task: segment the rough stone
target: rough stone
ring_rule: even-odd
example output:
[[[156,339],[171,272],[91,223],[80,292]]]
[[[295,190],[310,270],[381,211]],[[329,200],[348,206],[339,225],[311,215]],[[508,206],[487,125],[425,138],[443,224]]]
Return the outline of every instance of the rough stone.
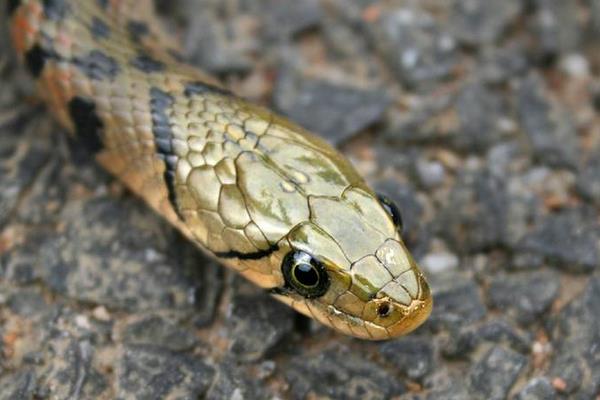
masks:
[[[285,375],[291,387],[290,392],[293,398],[306,398],[310,393],[335,399],[352,398],[385,399],[405,393],[406,389],[397,379],[381,368],[366,359],[358,353],[351,352],[346,348],[337,346],[321,352],[317,355],[313,356],[300,355],[292,359],[289,368],[285,371]],[[327,385],[322,384],[327,381]]]
[[[563,167],[572,167],[576,165],[578,150],[574,125],[570,119],[559,106],[549,100],[545,86],[541,78],[536,75],[530,75],[526,80],[522,81],[517,93],[518,113],[523,130],[529,141],[534,157],[541,162],[550,166]]]
[[[500,178],[487,172],[477,173],[467,171],[460,176],[459,180],[450,193],[448,201],[444,209],[438,218],[437,224],[445,239],[455,247],[463,252],[476,252],[504,243],[506,236],[508,208],[508,195],[505,182]]]
[[[370,27],[373,32],[373,38],[374,46],[382,53],[397,77],[401,82],[410,87],[424,88],[432,85],[436,82],[450,77],[457,62],[457,48],[456,39],[429,13],[421,8],[406,6],[385,13]]]
[[[592,29],[592,33],[595,34],[600,34],[600,2],[597,0],[590,0],[591,4],[591,13],[592,17],[591,19]]]
[[[600,321],[597,317],[597,313],[600,306],[600,277],[596,276],[590,279],[583,294],[577,297],[573,301],[563,308],[553,321],[552,334],[556,354],[550,369],[552,378],[560,378],[565,384],[566,393],[581,392],[581,398],[586,398],[586,393],[592,398],[600,392]]]
[[[122,334],[122,339],[124,343],[131,344],[147,344],[165,348],[174,351],[183,351],[192,349],[198,342],[194,334],[190,331],[180,326],[175,322],[157,315],[152,315],[138,321],[132,322],[125,327]]]
[[[524,45],[517,42],[500,48],[492,47],[485,48],[482,55],[482,65],[480,75],[484,82],[492,84],[500,84],[509,82],[511,78],[524,76],[531,67],[531,62],[530,57]]]
[[[247,376],[242,369],[238,367],[233,362],[225,361],[218,368],[214,381],[209,390],[206,396],[207,400],[234,399],[262,399],[270,397],[265,389],[265,382],[262,380],[258,380]]]
[[[207,314],[212,315],[221,284],[219,280],[209,282],[202,280],[212,276],[206,271],[214,267],[195,248],[163,223],[152,212],[136,201],[129,199],[118,204],[113,200],[100,197],[86,202],[72,202],[65,208],[62,219],[66,227],[64,234],[56,235],[39,249],[41,267],[45,274],[43,279],[56,291],[81,300],[128,310],[152,310],[163,307],[177,308],[182,312],[201,312],[201,307],[208,307]],[[198,293],[200,288],[206,297],[202,303],[196,303],[196,299],[189,294]],[[79,258],[86,262],[78,262]]]
[[[461,41],[467,44],[472,45],[492,44],[496,42],[512,23],[514,23],[522,8],[522,3],[517,0],[457,0],[454,4],[450,25],[456,37]]]
[[[252,50],[257,47],[257,43],[247,43],[243,46],[235,45],[249,36],[239,28],[243,25],[236,21],[223,22],[219,17],[219,12],[209,7],[202,7],[197,10],[198,4],[190,4],[188,13],[184,15],[183,19],[188,21],[189,28],[183,41],[186,57],[191,63],[215,74],[247,73],[251,68],[252,64],[249,55],[241,49],[246,48]]]
[[[581,26],[577,20],[579,12],[578,8],[575,2],[567,2],[559,0],[534,0],[535,13],[534,17],[533,30],[537,37],[538,43],[537,48],[543,60],[556,57],[560,53],[571,51],[578,46],[581,40],[582,33]]]
[[[600,206],[600,155],[595,155],[587,161],[577,181],[577,188],[580,194],[586,198],[594,202],[595,206]]]
[[[380,90],[366,90],[345,86],[336,85],[322,81],[305,79],[296,79],[293,74],[284,72],[279,79],[274,94],[274,104],[277,109],[304,127],[323,136],[330,142],[337,145],[342,143],[380,120],[389,104],[389,98]]]
[[[380,351],[384,359],[394,366],[398,372],[406,376],[412,380],[420,380],[430,373],[434,367],[434,349],[430,338],[410,337],[396,340],[385,343],[380,347]]]
[[[458,114],[459,122],[455,136],[452,140],[454,147],[472,152],[479,150],[485,150],[499,140],[503,135],[501,127],[501,120],[507,117],[507,109],[501,96],[479,81],[475,81],[465,85],[459,93],[456,99],[456,110]]]
[[[321,22],[323,15],[320,4],[317,0],[308,0],[286,3],[276,0],[270,0],[250,1],[246,0],[245,5],[251,13],[257,15],[263,20],[264,34],[268,40],[274,40],[279,41],[289,39],[295,35],[311,28],[317,27]]]
[[[24,400],[33,399],[36,393],[37,385],[37,378],[34,372],[25,370],[24,371],[6,375],[3,379],[0,380],[0,384],[3,389],[0,393],[0,400]]]
[[[39,390],[49,398],[95,398],[104,392],[108,387],[104,377],[93,369],[92,362],[94,355],[94,349],[89,341],[65,337],[54,339],[49,343],[50,362],[45,367]]]
[[[524,237],[518,247],[521,253],[537,255],[547,262],[569,271],[592,271],[597,269],[600,261],[599,226],[584,210],[572,209],[553,215],[547,216],[534,230]]]
[[[473,365],[469,374],[469,385],[471,393],[475,398],[498,399],[498,400],[505,399],[512,386],[520,373],[527,363],[526,357],[511,350],[506,349],[500,346],[495,346],[486,353],[477,363]]]
[[[531,335],[520,332],[504,320],[493,320],[478,326],[473,326],[459,327],[451,332],[442,348],[444,356],[454,359],[464,359],[476,352],[483,346],[489,346],[489,344],[500,345],[513,350],[522,354],[526,354],[529,352],[533,342]]]
[[[182,355],[152,346],[142,345],[131,345],[124,348],[117,370],[117,398],[129,398],[133,397],[141,399],[172,398],[201,398],[206,394],[214,376],[214,370],[200,359],[189,355]]]
[[[558,275],[548,272],[535,272],[533,273],[525,273],[513,274],[510,276],[497,276],[491,281],[488,293],[489,304],[493,308],[502,310],[509,315],[515,314],[518,321],[525,324],[534,322],[538,318],[548,311],[554,301],[558,297],[560,286]]]
[[[557,398],[557,393],[549,379],[545,377],[531,379],[515,396],[515,400],[552,400]]]
[[[17,205],[22,197],[24,191],[32,185],[35,179],[49,159],[51,145],[49,136],[45,136],[36,127],[35,122],[48,121],[46,118],[41,118],[30,112],[29,118],[33,123],[29,125],[17,124],[10,129],[6,127],[0,127],[0,181],[1,190],[0,195],[0,226],[7,224],[9,219],[14,217]],[[22,146],[19,151],[19,140],[24,140],[28,145]]]
[[[295,316],[292,310],[263,293],[255,293],[247,294],[242,291],[235,294],[231,300],[230,311],[231,329],[230,336],[232,341],[230,349],[233,356],[245,361],[254,361],[263,357],[290,335],[293,329]],[[246,285],[245,281],[239,284]]]
[[[38,316],[46,310],[48,306],[39,292],[32,290],[24,290],[14,293],[8,300],[8,308],[14,313],[26,317],[33,317]]]
[[[470,280],[461,278],[452,274],[448,274],[447,279],[443,282],[438,283],[434,280],[432,284],[435,295],[436,305],[433,310],[430,318],[427,323],[437,327],[454,327],[459,325],[463,326],[482,319],[486,314],[486,310],[481,298],[479,290],[475,283]]]

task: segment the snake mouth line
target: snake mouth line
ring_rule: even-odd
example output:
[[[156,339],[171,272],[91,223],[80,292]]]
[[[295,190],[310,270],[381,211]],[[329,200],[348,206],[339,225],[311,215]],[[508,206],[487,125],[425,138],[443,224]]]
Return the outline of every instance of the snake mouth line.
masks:
[[[358,328],[369,325],[378,329],[382,329],[386,331],[387,335],[379,337],[375,337],[367,327],[368,336],[358,336],[364,339],[379,340],[383,340],[406,334],[418,328],[430,315],[432,308],[432,299],[429,297],[425,299],[414,299],[408,306],[400,305],[405,310],[403,317],[398,319],[396,322],[388,326],[383,326],[376,323],[350,314],[339,309],[333,305],[329,305],[325,307],[325,312],[335,316],[344,320],[353,332],[352,327]],[[389,307],[395,307],[390,304]]]
[[[259,260],[269,256],[273,253],[279,250],[279,246],[276,244],[269,247],[268,249],[250,253],[244,253],[236,251],[220,252],[215,252],[213,253],[216,257],[226,259],[254,260]]]

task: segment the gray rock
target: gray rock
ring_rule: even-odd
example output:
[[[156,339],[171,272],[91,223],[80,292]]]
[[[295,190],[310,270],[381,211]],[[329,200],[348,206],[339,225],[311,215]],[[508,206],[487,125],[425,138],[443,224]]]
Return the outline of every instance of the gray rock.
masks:
[[[434,350],[431,338],[412,337],[408,337],[387,342],[381,345],[379,349],[384,359],[394,366],[400,373],[412,380],[421,380],[434,369]]]
[[[65,209],[61,216],[66,231],[62,234],[56,235],[41,246],[39,252],[45,281],[56,291],[80,300],[127,310],[153,310],[166,307],[186,313],[198,312],[212,315],[222,282],[209,272],[214,265],[201,255],[194,246],[182,238],[142,204],[130,198],[119,202],[106,198],[99,197],[85,202],[72,202]],[[197,299],[192,295],[200,290],[205,300],[201,303],[196,303]],[[206,278],[216,278],[212,282]]]
[[[118,399],[134,398],[139,399],[147,399],[170,398],[193,399],[204,397],[214,377],[214,370],[200,359],[192,356],[179,354],[151,346],[143,345],[134,345],[124,347],[116,373],[117,377],[116,393]]]
[[[322,20],[323,14],[320,4],[317,0],[306,0],[290,2],[282,2],[278,0],[242,0],[242,7],[248,9],[251,13],[260,17],[263,22],[264,34],[268,40],[274,40],[279,41],[289,39],[294,35],[311,28],[318,26]]]
[[[419,159],[415,167],[417,176],[419,180],[420,184],[429,189],[437,187],[443,184],[445,180],[446,176],[446,172],[443,164],[437,161],[431,161],[427,160]]]
[[[430,97],[425,97],[407,114],[403,114],[392,120],[394,125],[386,134],[390,139],[403,144],[420,144],[445,145],[461,152],[483,152],[509,134],[503,126],[508,118],[509,108],[503,94],[485,83],[480,79],[473,79],[466,82],[450,93],[435,94]]]
[[[508,204],[509,198],[504,180],[487,172],[469,172],[462,174],[450,193],[448,202],[438,217],[437,225],[445,239],[461,252],[474,252],[483,250],[505,243],[507,228]]]
[[[292,398],[306,398],[309,393],[314,393],[318,396],[322,396],[333,399],[350,399],[354,398],[371,399],[386,399],[403,394],[407,389],[396,378],[358,353],[350,351],[346,347],[336,346],[320,352],[316,356],[306,355],[300,355],[293,358],[284,372],[286,378],[290,385],[290,391]]]
[[[442,348],[442,353],[447,357],[454,359],[465,359],[477,351],[484,346],[491,344],[504,346],[522,354],[528,354],[533,343],[533,339],[532,335],[521,332],[516,329],[504,320],[493,320],[478,326],[473,326],[459,327],[449,335]]]
[[[192,349],[198,342],[194,333],[170,320],[157,315],[152,315],[131,323],[124,327],[122,335],[122,341],[127,344],[146,344],[164,348],[174,351],[183,351]]]
[[[561,389],[561,392],[568,394],[572,394],[579,390],[583,382],[585,372],[584,361],[573,355],[563,352],[558,355],[553,361],[550,373],[555,379],[559,378],[564,385]]]
[[[205,397],[208,400],[214,400],[229,399],[233,400],[240,399],[265,399],[269,398],[269,394],[265,389],[265,382],[252,377],[247,374],[240,368],[233,363],[226,361],[219,366],[215,376],[214,381]]]
[[[498,276],[492,279],[488,292],[488,297],[489,303],[492,308],[499,309],[508,314],[515,314],[518,321],[525,324],[531,323],[548,311],[552,304],[559,294],[560,284],[558,275],[549,272],[536,272],[532,273],[525,273],[513,274],[509,276]]]
[[[8,300],[8,308],[14,313],[21,316],[31,318],[38,316],[43,313],[48,309],[48,306],[40,293],[34,290],[24,290],[13,293]]]
[[[36,266],[40,245],[47,240],[48,232],[44,230],[40,232],[32,232],[23,244],[15,247],[12,251],[0,259],[0,273],[5,281],[18,285],[24,285],[31,284],[42,277],[43,273]]]
[[[413,7],[407,6],[384,13],[380,19],[371,27],[374,45],[386,59],[398,79],[407,86],[421,88],[432,86],[436,82],[448,78],[451,74],[457,63],[458,58],[456,40],[432,15],[417,6]]]
[[[229,334],[232,342],[230,348],[233,357],[246,361],[254,361],[260,359],[291,335],[294,324],[295,315],[294,311],[264,293],[253,291],[249,294],[240,292],[234,294],[230,305],[230,317],[228,321],[231,330]]]
[[[92,363],[95,351],[91,343],[85,340],[80,341],[69,337],[52,339],[49,343],[48,363],[44,368],[43,377],[40,383],[40,390],[49,398],[95,398],[108,388],[104,377],[93,370]]]
[[[574,167],[577,163],[578,147],[574,125],[570,119],[560,107],[549,100],[547,91],[541,78],[536,75],[531,75],[521,83],[517,93],[518,113],[522,127],[529,141],[534,157],[541,162],[550,166],[563,167]]]
[[[40,118],[31,112],[28,117],[33,123],[24,127],[21,123],[9,130],[5,127],[0,127],[0,186],[2,190],[0,194],[0,226],[5,226],[10,218],[14,218],[18,202],[22,199],[23,192],[32,185],[35,179],[49,159],[51,145],[49,136],[42,134],[48,132],[48,128],[42,133],[36,126],[36,122],[40,123],[44,121],[48,126],[48,118]],[[19,148],[19,143],[26,143]]]
[[[464,326],[484,318],[486,314],[486,310],[481,298],[479,288],[470,280],[465,279],[449,274],[445,282],[432,284],[436,304],[429,320],[426,324],[430,324],[436,327],[449,327]]]
[[[542,57],[547,58],[552,58],[560,53],[567,52],[577,47],[580,43],[582,34],[581,25],[578,20],[578,15],[579,11],[576,3],[567,1],[557,0],[534,0],[533,3],[536,10],[534,22],[534,32],[537,36],[538,44],[537,49]]]
[[[557,398],[557,393],[549,379],[545,377],[531,379],[515,396],[515,400],[552,400]]]
[[[337,145],[342,143],[380,120],[389,104],[389,97],[381,90],[364,90],[351,87],[331,84],[320,80],[298,79],[292,76],[292,72],[285,70],[281,72],[274,94],[274,105],[281,112],[304,127],[325,137],[329,142]]]
[[[500,346],[495,346],[486,353],[476,364],[472,365],[469,374],[469,385],[471,393],[474,398],[481,399],[500,400],[505,399],[519,375],[528,362],[526,357],[511,350],[506,349]]]
[[[496,42],[511,24],[515,22],[515,18],[519,15],[523,4],[517,0],[456,0],[454,3],[450,25],[456,37],[461,41],[467,44],[471,45],[492,44]]]
[[[600,389],[600,321],[597,317],[600,304],[600,276],[594,276],[589,282],[584,292],[561,310],[554,320],[551,335],[554,345],[556,354],[550,369],[554,376],[563,380],[566,384],[566,391],[570,393],[580,390],[581,398],[586,398],[585,393],[597,395]]]
[[[456,109],[458,113],[459,123],[456,135],[452,140],[454,146],[458,149],[473,152],[485,150],[499,140],[503,134],[500,124],[501,118],[506,118],[507,112],[506,106],[502,98],[499,94],[480,82],[476,81],[466,84],[460,91],[456,99]]]
[[[547,262],[569,271],[592,271],[598,268],[600,260],[600,227],[586,211],[579,209],[567,210],[557,214],[548,216],[530,233],[524,237],[518,247],[520,253],[537,255]]]
[[[231,21],[223,22],[218,16],[218,11],[210,7],[205,6],[200,9],[198,3],[188,6],[193,9],[183,18],[188,21],[189,28],[183,41],[186,55],[189,62],[214,74],[246,73],[250,70],[252,65],[249,55],[239,49],[246,47],[257,47],[248,45],[240,47],[240,42],[244,42],[245,33],[239,31],[237,21]]]
[[[592,34],[600,34],[600,1],[596,0],[590,0],[591,4],[591,13],[592,17],[591,21],[592,25]]]
[[[6,375],[0,380],[0,384],[2,388],[0,392],[0,400],[29,400],[35,398],[37,386],[37,379],[36,374],[32,371],[24,370],[16,373]]]
[[[600,155],[597,154],[587,161],[577,180],[577,188],[579,193],[585,198],[595,203],[595,205],[600,206]]]
[[[485,48],[482,55],[482,64],[480,72],[481,79],[487,83],[499,84],[508,82],[511,78],[525,75],[531,66],[530,61],[530,57],[524,45],[517,42],[500,48],[492,47]]]

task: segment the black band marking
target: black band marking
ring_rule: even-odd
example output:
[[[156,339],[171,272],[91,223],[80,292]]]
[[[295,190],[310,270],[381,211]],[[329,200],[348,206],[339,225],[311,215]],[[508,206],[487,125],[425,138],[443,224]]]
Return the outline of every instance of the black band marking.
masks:
[[[148,35],[150,31],[148,26],[145,22],[133,20],[129,20],[127,23],[127,29],[132,39],[135,43],[139,43],[144,36]]]
[[[177,161],[177,157],[172,153],[172,139],[173,135],[168,114],[168,110],[174,103],[174,98],[169,94],[157,88],[153,87],[150,91],[151,100],[150,104],[153,126],[153,132],[156,148],[159,155],[165,163],[166,167],[164,174],[164,179],[168,189],[168,194],[169,200],[175,211],[178,213],[175,186],[175,174]]]
[[[104,39],[109,37],[111,33],[110,27],[103,21],[97,17],[93,17],[92,24],[90,28],[90,31],[95,39]]]
[[[69,6],[65,0],[43,0],[43,6],[45,14],[49,19],[55,20],[59,20],[63,19],[69,10]]]
[[[97,106],[92,102],[79,97],[74,97],[68,104],[69,113],[74,125],[76,134],[86,148],[93,153],[99,152],[103,147],[100,135],[103,125],[95,110]]]
[[[190,97],[194,95],[204,94],[209,93],[213,93],[229,96],[233,94],[230,91],[213,85],[201,82],[192,82],[185,85],[185,89],[184,93],[186,97]]]
[[[152,73],[161,72],[165,70],[166,68],[165,64],[161,62],[154,59],[148,55],[144,54],[139,55],[131,61],[131,65],[135,68],[145,73]]]
[[[50,53],[41,47],[36,43],[32,48],[27,51],[24,56],[26,66],[29,71],[33,76],[33,77],[38,78],[42,72],[47,60],[53,58],[57,56]]]
[[[268,249],[264,250],[260,250],[256,252],[250,253],[242,253],[237,251],[219,252],[214,252],[215,256],[220,257],[218,258],[232,259],[234,258],[242,260],[257,260],[261,259],[270,255],[279,249],[278,245],[271,245]]]
[[[102,52],[98,50],[92,50],[87,56],[73,59],[73,64],[77,66],[83,73],[91,79],[98,80],[105,78],[113,78],[119,73],[119,66],[116,60]]]

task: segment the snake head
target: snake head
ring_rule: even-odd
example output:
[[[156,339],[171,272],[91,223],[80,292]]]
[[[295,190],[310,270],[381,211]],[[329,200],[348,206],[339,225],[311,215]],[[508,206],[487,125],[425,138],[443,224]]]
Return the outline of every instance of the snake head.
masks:
[[[399,233],[401,221],[398,210],[389,200],[361,188],[350,187],[339,197],[309,196],[310,219],[294,228],[280,247],[286,250],[280,261],[283,278],[285,285],[276,291],[276,297],[303,313],[343,333],[365,339],[379,340],[392,338],[406,334],[424,322],[431,312],[432,300],[429,288],[411,255],[403,243]]]

